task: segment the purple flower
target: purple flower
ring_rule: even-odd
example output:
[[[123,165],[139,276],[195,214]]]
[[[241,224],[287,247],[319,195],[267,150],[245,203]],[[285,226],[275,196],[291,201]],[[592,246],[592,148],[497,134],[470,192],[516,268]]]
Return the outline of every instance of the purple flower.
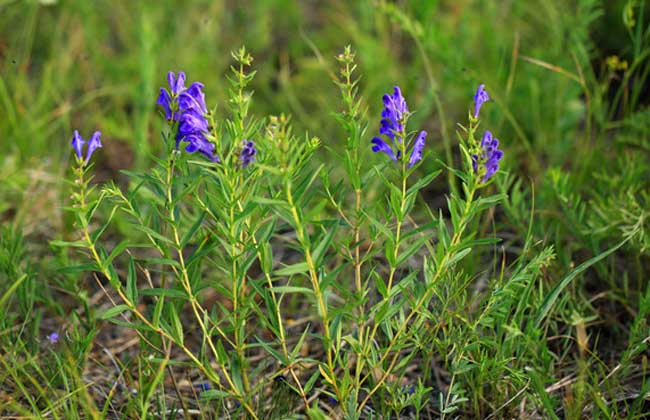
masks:
[[[403,141],[399,135],[403,130],[403,124],[409,112],[408,107],[399,87],[395,85],[393,95],[384,94],[382,98],[384,104],[384,108],[381,115],[382,117],[379,133],[385,135],[394,142],[396,132],[398,135],[398,142]]]
[[[180,117],[180,122],[176,137],[176,144],[178,149],[180,141],[190,143],[184,148],[188,153],[192,153],[198,151],[204,155],[213,162],[220,162],[219,158],[215,153],[215,144],[209,141],[206,136],[209,131],[209,124],[206,118],[195,109],[183,110]]]
[[[240,156],[241,163],[243,168],[245,168],[251,163],[255,160],[255,156],[257,152],[253,141],[245,140],[243,143],[243,147]]]
[[[422,159],[422,152],[424,147],[427,134],[425,131],[421,131],[415,141],[410,155],[408,167],[412,167],[414,164]]]
[[[88,163],[94,151],[99,148],[102,148],[102,146],[100,138],[101,134],[99,131],[95,131],[88,142],[88,145],[86,159],[86,163]]]
[[[53,345],[57,343],[59,339],[59,334],[56,332],[54,332],[46,336],[46,338],[52,346]]]
[[[408,107],[399,87],[395,86],[392,96],[388,94],[383,95],[382,99],[384,106],[381,115],[382,119],[380,124],[379,135],[371,140],[373,152],[382,152],[388,155],[392,161],[398,161],[401,157],[401,146],[405,130],[405,123],[409,113]],[[425,131],[421,131],[415,140],[409,158],[408,167],[412,167],[417,162],[422,159],[422,153],[427,134]],[[382,135],[389,139],[390,143],[383,139]]]
[[[485,89],[485,84],[480,84],[474,96],[474,118],[478,118],[481,106],[490,99],[489,95]]]
[[[178,98],[180,111],[194,110],[203,115],[207,114],[207,108],[205,102],[205,96],[202,90],[204,86],[201,82],[193,82],[189,88],[181,93]]]
[[[169,121],[170,119],[179,120],[183,113],[191,110],[202,116],[207,114],[207,108],[205,102],[205,97],[202,91],[204,85],[199,82],[192,83],[189,88],[185,88],[185,72],[179,72],[177,79],[171,70],[168,74],[168,80],[170,91],[161,87],[157,103],[162,106],[165,111],[166,117]],[[178,106],[178,112],[172,115],[172,111],[176,103]]]
[[[186,77],[184,72],[179,72],[177,78],[171,70],[168,74],[169,91],[161,87],[157,103],[163,107],[166,119],[179,122],[176,134],[176,148],[180,148],[180,142],[190,143],[184,148],[187,152],[192,153],[198,151],[214,162],[220,161],[215,152],[215,145],[207,139],[209,131],[209,123],[206,117],[208,113],[205,101],[205,96],[202,90],[204,86],[201,82],[194,82],[186,89],[185,84]]]
[[[183,139],[184,137],[194,133],[201,132],[207,133],[209,128],[208,122],[203,115],[199,114],[194,110],[190,110],[182,113],[176,138],[177,142]]]
[[[164,88],[160,88],[160,94],[156,103],[162,106],[165,112],[165,117],[167,120],[171,120],[173,115],[171,107],[172,99],[168,91]]]
[[[156,103],[162,106],[165,111],[166,119],[169,120],[173,119],[178,120],[179,116],[178,114],[174,114],[172,110],[177,97],[185,90],[184,82],[185,83],[185,72],[179,72],[177,78],[173,72],[169,70],[167,78],[171,93],[164,88],[160,88],[160,93]]]
[[[189,143],[185,148],[188,153],[193,153],[197,151],[204,155],[213,162],[220,162],[220,160],[215,153],[215,143],[210,142],[202,133],[199,132],[186,135],[182,140]]]
[[[177,78],[175,78],[174,72],[170,71],[168,73],[168,81],[171,91],[172,95],[176,96],[180,94],[185,89],[184,84],[186,77],[184,72],[179,72]]]
[[[75,131],[74,129],[73,138],[71,144],[78,158],[81,159],[83,155],[83,153],[82,149],[85,142],[76,129]]]
[[[472,164],[474,172],[478,174],[479,166],[480,164],[486,169],[481,182],[487,182],[492,175],[498,171],[499,167],[499,162],[503,156],[503,151],[498,149],[499,141],[498,139],[493,137],[491,131],[486,131],[482,137],[481,146],[481,151],[480,156],[476,154],[472,155]]]
[[[91,157],[95,150],[102,147],[102,144],[100,138],[101,134],[99,131],[95,131],[88,142],[85,142],[76,129],[73,134],[73,138],[71,144],[73,148],[78,159],[83,159],[83,146],[87,143],[87,149],[85,163],[86,164],[89,162]]]
[[[387,154],[393,161],[397,161],[397,157],[392,149],[381,137],[375,137],[370,141],[375,145],[371,148],[373,152],[382,152]]]

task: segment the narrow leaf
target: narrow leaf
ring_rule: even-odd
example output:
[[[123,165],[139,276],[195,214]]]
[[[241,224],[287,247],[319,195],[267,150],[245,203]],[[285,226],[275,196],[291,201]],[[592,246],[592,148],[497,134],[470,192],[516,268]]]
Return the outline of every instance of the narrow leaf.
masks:
[[[111,318],[120,314],[125,311],[130,310],[129,306],[124,304],[120,304],[110,308],[100,315],[100,319],[105,320]]]
[[[577,267],[563,278],[545,298],[539,310],[535,319],[535,326],[539,328],[544,318],[545,318],[560,294],[573,279],[590,267],[608,256],[623,246],[631,237],[628,237],[620,243],[598,255],[588,260]]]

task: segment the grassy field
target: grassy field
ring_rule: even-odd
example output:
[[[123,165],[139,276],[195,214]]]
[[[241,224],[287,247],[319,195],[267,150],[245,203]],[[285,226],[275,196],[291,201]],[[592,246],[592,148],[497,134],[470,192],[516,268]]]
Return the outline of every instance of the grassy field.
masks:
[[[0,0],[0,365],[0,418],[187,418],[316,419],[477,418],[638,419],[650,417],[650,107],[650,5],[645,0],[415,1],[358,0],[178,1]],[[187,83],[202,81],[208,110],[204,133],[221,162],[213,163],[200,153],[186,153],[187,136],[176,150],[184,122],[180,98],[169,121],[157,101],[169,71],[187,73]],[[381,97],[398,85],[410,109],[386,138],[396,161],[371,150],[387,105]],[[69,146],[76,129],[87,140],[98,130],[103,144],[86,163]],[[481,139],[486,129],[500,140],[499,171],[490,177]],[[476,113],[473,95],[482,83],[491,97]],[[415,159],[419,131],[427,133],[422,159]],[[257,150],[253,162],[244,161],[246,140]]]

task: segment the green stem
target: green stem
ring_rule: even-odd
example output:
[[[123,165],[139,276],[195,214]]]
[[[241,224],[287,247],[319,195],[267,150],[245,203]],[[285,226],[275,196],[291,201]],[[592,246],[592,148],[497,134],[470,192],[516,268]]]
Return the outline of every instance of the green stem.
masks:
[[[328,367],[330,372],[334,372],[334,365],[332,353],[332,341],[329,323],[329,319],[327,307],[324,296],[320,287],[317,271],[312,256],[309,243],[306,236],[298,211],[293,198],[291,186],[291,181],[289,180],[286,186],[286,191],[287,199],[296,228],[296,234],[305,254],[305,259],[308,269],[312,286],[317,302],[322,319],[326,349]],[[332,384],[334,387],[336,395],[340,398],[339,390],[334,378]]]
[[[384,302],[388,302],[390,300],[391,292],[397,267],[397,261],[399,254],[402,226],[404,218],[406,199],[407,173],[406,148],[406,140],[404,131],[400,134],[403,140],[399,144],[400,152],[402,157],[401,162],[401,175],[400,214],[396,216],[397,222],[394,246],[393,251],[393,256],[394,264],[391,264]],[[376,335],[380,325],[379,323],[375,323],[366,343],[370,345],[374,343]],[[405,122],[402,126],[406,126]],[[368,348],[365,352],[369,352]]]
[[[168,333],[159,327],[152,324],[150,320],[137,309],[135,302],[131,302],[119,285],[115,290],[122,301],[137,318],[148,328],[162,338],[177,345],[203,374],[221,389],[224,389],[219,376],[214,374],[212,370],[207,368],[183,343],[176,340]],[[101,274],[107,279],[111,279],[112,275],[100,256],[90,234],[88,222],[85,218],[85,213],[87,209],[86,196],[86,184],[83,177],[84,173],[83,162],[79,161],[80,165],[76,171],[77,175],[77,183],[79,186],[79,209],[84,215],[81,219],[83,223],[82,232],[86,243],[86,247],[90,252]],[[235,397],[243,403],[243,408],[255,419],[259,419],[250,405],[242,396],[232,381],[226,369],[222,366],[218,365],[221,369],[223,375],[230,387]],[[181,260],[183,254],[179,252]],[[184,268],[184,262],[180,264]],[[208,342],[212,342],[208,337]]]
[[[211,336],[203,321],[202,312],[202,308],[196,299],[192,290],[191,284],[185,262],[180,237],[178,230],[175,216],[172,192],[173,180],[173,173],[175,160],[172,159],[167,166],[167,204],[169,207],[169,217],[173,235],[174,245],[177,252],[181,271],[181,283],[187,294],[196,320],[214,356],[218,361],[218,353],[211,338]],[[238,389],[235,385],[226,369],[223,369],[223,374],[229,384],[234,391]],[[237,390],[238,395],[240,394]]]
[[[443,257],[441,262],[437,266],[431,284],[433,286],[442,274],[446,272],[447,264],[454,254],[453,250],[458,245],[467,226],[470,218],[470,213],[471,207],[474,197],[479,185],[478,177],[474,177],[473,182],[469,190],[469,194],[465,202],[465,206],[458,227],[453,236],[447,251]],[[387,359],[411,320],[418,314],[423,305],[429,301],[434,292],[434,288],[429,286],[424,294],[412,309],[409,314],[401,324],[384,352],[377,365],[382,365]],[[359,413],[368,402],[371,396],[378,390],[388,377],[394,368],[399,358],[400,354],[398,351],[393,357],[388,367],[376,384],[367,395],[358,408]],[[362,382],[366,381],[370,374],[366,374]]]
[[[237,256],[241,250],[241,246],[237,245],[235,226],[236,221],[235,216],[235,206],[239,202],[236,196],[236,186],[230,185],[231,189],[229,219],[229,230],[231,241],[232,276],[233,286],[233,320],[235,348],[241,369],[244,389],[247,394],[250,388],[250,384],[246,367],[245,346],[245,338],[240,333],[242,320],[240,315],[240,300],[242,300],[241,292],[245,291],[246,273],[239,274]],[[240,235],[239,242],[241,243],[243,239]],[[239,283],[241,275],[241,284]]]

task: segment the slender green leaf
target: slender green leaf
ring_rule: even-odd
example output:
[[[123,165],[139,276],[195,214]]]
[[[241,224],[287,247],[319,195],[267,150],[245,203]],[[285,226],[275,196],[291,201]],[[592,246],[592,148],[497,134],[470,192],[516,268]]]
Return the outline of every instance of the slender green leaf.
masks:
[[[545,298],[535,318],[535,326],[539,328],[543,320],[547,315],[562,291],[576,277],[590,267],[608,256],[623,246],[632,237],[628,237],[617,245],[586,261],[574,269],[561,280]]]
[[[125,311],[130,310],[129,306],[124,304],[120,304],[110,308],[104,312],[100,315],[100,319],[106,320],[107,319],[111,318],[120,314]]]
[[[137,276],[134,259],[132,256],[129,256],[129,260],[127,273],[126,284],[126,294],[131,303],[137,304],[138,296],[137,280]]]
[[[276,270],[274,274],[278,276],[289,276],[301,273],[308,272],[309,268],[306,262],[298,263],[286,266],[278,270]]]

